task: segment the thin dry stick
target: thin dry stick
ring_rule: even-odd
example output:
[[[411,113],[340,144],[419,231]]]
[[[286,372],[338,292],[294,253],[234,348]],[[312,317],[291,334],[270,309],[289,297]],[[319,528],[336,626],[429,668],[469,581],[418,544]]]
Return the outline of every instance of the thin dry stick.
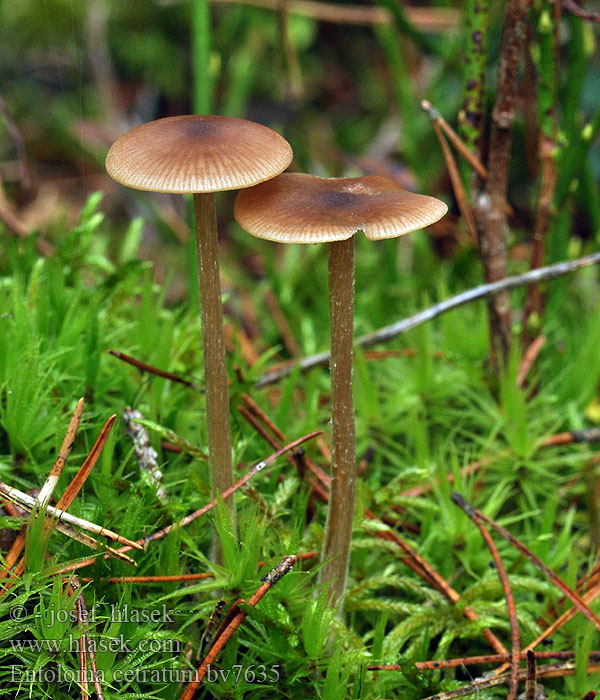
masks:
[[[452,501],[471,517],[473,513],[489,525],[507,540],[524,555],[557,586],[566,597],[600,630],[600,620],[596,614],[584,603],[580,596],[576,593],[532,552],[507,530],[498,524],[492,519],[477,509],[471,504],[459,493],[453,492],[451,496]]]
[[[536,694],[536,658],[534,652],[530,650],[527,653],[527,673],[525,691],[525,700],[535,700]]]
[[[156,375],[184,385],[197,391],[201,391],[203,387],[177,374],[165,371],[158,368],[119,351],[109,349],[107,352],[113,356],[135,367],[141,371]]]
[[[494,296],[507,291],[538,282],[553,280],[581,268],[600,263],[600,253],[596,253],[571,261],[565,261],[517,275],[505,278],[495,282],[483,284],[450,297],[396,323],[384,327],[355,339],[353,344],[363,347],[368,347],[391,340],[404,333],[447,312],[472,301]],[[297,367],[303,372],[318,366],[325,366],[331,357],[327,351],[315,355],[309,356],[280,368],[268,372],[258,379],[255,386],[259,388],[272,384],[287,376]]]
[[[85,533],[78,530],[63,522],[56,522],[51,516],[47,519],[46,526],[51,523],[56,530],[92,549],[96,550],[100,549],[105,550],[107,555],[119,559],[135,566],[137,565],[134,560],[118,551],[109,547],[105,547],[96,540]],[[10,562],[6,558],[5,563],[6,568],[3,575],[4,578],[10,573],[10,578],[18,578],[22,573],[21,562],[14,572],[10,572],[8,564],[12,565],[16,559],[13,557]],[[1,505],[6,508],[12,503],[8,502]],[[26,531],[26,527],[21,530]],[[45,556],[49,557],[48,552]]]
[[[280,456],[322,433],[320,429],[291,442],[259,462],[234,484],[220,494],[220,498],[225,500],[246,483],[255,475],[271,464]],[[217,506],[219,499],[214,499],[203,507],[185,516],[182,520],[160,529],[136,542],[139,545],[145,545],[150,542],[163,538],[176,527],[182,527],[189,524]],[[95,562],[94,557],[70,565],[61,569],[56,573],[64,573],[82,568]],[[116,550],[121,553],[129,551],[131,547],[125,546]]]
[[[510,674],[509,689],[507,700],[516,700],[518,688],[518,679],[520,655],[520,640],[518,623],[514,598],[504,566],[498,550],[491,536],[487,530],[482,524],[478,516],[474,510],[465,510],[465,513],[469,516],[480,532],[489,549],[495,564],[505,597],[511,633],[511,658],[510,662],[511,668]]]
[[[107,546],[105,547],[95,539],[83,532],[79,531],[63,522],[55,522],[54,527],[60,532],[88,547],[95,550],[105,550],[107,556],[119,559],[137,567],[137,563],[133,559],[118,551]],[[47,520],[50,522],[51,518]],[[12,575],[17,576],[16,573]]]
[[[461,657],[452,659],[440,660],[435,660],[420,662],[413,662],[416,669],[423,670],[433,670],[453,668],[465,666],[484,664],[494,664],[502,662],[510,662],[511,655],[507,654],[490,654],[468,657]],[[551,659],[570,659],[575,657],[576,651],[544,651],[542,652],[532,652],[536,660]],[[406,666],[402,664],[381,664],[367,666],[367,670],[376,671],[402,671],[406,669]],[[525,660],[530,652],[524,650],[520,652],[520,660]],[[591,655],[596,654],[600,659],[600,652],[592,651]]]
[[[228,641],[247,615],[247,611],[241,610],[217,639],[213,646],[197,670],[194,679],[187,687],[179,700],[191,700],[206,674],[208,666],[215,660]],[[267,592],[292,569],[297,560],[296,555],[288,555],[262,579],[264,582],[248,601],[246,605],[253,608]]]
[[[561,4],[563,8],[572,14],[584,20],[593,22],[600,23],[600,15],[587,11],[583,9],[573,0],[561,0]]]

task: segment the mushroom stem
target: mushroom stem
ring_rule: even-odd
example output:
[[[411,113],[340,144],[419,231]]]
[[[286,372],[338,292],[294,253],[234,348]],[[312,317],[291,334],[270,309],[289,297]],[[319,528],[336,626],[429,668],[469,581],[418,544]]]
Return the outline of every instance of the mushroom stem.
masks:
[[[330,498],[321,560],[324,564],[320,572],[320,582],[329,582],[330,603],[334,606],[343,597],[346,586],[353,522],[356,467],[355,423],[352,381],[354,297],[354,237],[329,243],[329,290],[331,357],[330,365],[332,413],[332,458]]]
[[[232,453],[227,369],[226,364],[218,255],[217,225],[214,193],[195,193],[194,201],[199,288],[199,296],[201,312],[205,377],[205,392],[210,478],[213,497],[229,488],[233,482]]]

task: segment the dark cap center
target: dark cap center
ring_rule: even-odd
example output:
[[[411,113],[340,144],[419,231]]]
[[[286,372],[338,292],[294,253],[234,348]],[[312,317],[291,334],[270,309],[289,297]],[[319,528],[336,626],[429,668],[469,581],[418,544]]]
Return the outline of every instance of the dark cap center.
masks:
[[[328,207],[342,209],[349,208],[356,205],[359,197],[355,194],[346,192],[329,192],[322,195],[322,202]]]
[[[205,119],[197,119],[197,120],[186,122],[184,126],[184,131],[187,138],[194,139],[203,139],[212,136],[216,131],[218,127],[214,121]]]

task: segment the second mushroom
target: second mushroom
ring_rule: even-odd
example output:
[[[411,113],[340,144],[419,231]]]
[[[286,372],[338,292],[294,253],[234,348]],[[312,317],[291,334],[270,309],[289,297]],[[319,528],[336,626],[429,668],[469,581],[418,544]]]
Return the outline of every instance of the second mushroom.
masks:
[[[330,497],[321,560],[320,581],[328,584],[331,605],[342,601],[346,586],[352,533],[356,469],[355,423],[352,383],[354,294],[354,234],[362,230],[368,239],[375,240],[395,237],[424,227],[439,220],[447,211],[447,205],[433,197],[411,193],[385,177],[371,176],[327,179],[305,174],[285,174],[239,193],[234,206],[234,217],[243,229],[257,237],[284,243],[329,243],[329,262],[328,266],[331,360],[332,459]]]

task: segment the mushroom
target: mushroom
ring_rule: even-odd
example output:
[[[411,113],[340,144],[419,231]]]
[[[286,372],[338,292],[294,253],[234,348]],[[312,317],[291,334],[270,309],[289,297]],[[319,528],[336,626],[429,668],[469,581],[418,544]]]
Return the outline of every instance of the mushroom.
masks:
[[[329,298],[331,347],[332,455],[330,497],[321,560],[320,581],[329,584],[329,598],[332,605],[337,604],[344,595],[348,568],[353,518],[356,468],[355,425],[352,383],[354,280],[354,234],[362,230],[369,239],[376,240],[395,237],[426,226],[440,219],[447,211],[447,206],[435,198],[408,192],[387,178],[376,176],[326,179],[306,174],[283,174],[269,181],[239,193],[234,203],[234,217],[243,229],[257,237],[284,243],[329,243]]]
[[[218,116],[185,115],[160,119],[137,127],[124,134],[110,147],[106,160],[106,169],[109,175],[120,184],[140,190],[168,193],[192,193],[194,201],[199,289],[201,311],[205,376],[207,428],[211,488],[214,495],[222,492],[233,484],[232,453],[228,388],[219,273],[215,192],[249,187],[280,174],[292,160],[292,148],[280,135],[265,126],[242,119]]]

